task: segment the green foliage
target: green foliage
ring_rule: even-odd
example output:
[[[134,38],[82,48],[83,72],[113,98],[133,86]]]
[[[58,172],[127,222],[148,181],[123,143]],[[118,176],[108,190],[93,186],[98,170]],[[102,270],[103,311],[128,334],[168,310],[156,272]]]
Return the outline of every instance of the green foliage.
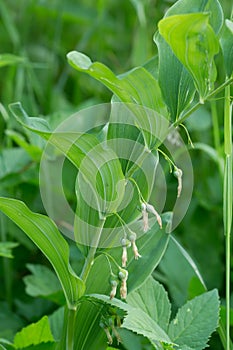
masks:
[[[37,345],[41,343],[53,342],[54,340],[52,335],[50,329],[48,318],[47,316],[44,316],[41,320],[34,324],[32,324],[24,328],[19,332],[15,335],[14,341],[14,345],[16,349],[22,349],[32,345]]]
[[[231,5],[228,0],[219,0],[137,1],[107,1],[73,0],[31,1],[23,0],[19,3],[10,0],[7,6],[0,1],[1,76],[0,81],[0,181],[0,208],[15,224],[8,221],[4,216],[0,216],[0,264],[0,300],[7,300],[0,303],[0,349],[55,350],[87,350],[105,349],[143,350],[162,349],[201,350],[208,346],[209,338],[211,350],[219,350],[218,335],[210,336],[218,326],[219,302],[217,289],[206,291],[217,287],[223,297],[218,331],[224,350],[231,350],[230,328],[232,324],[230,302],[230,241],[232,210],[232,170],[231,99],[233,37]],[[159,186],[162,160],[159,154],[165,155],[171,171],[178,170],[162,144],[166,138],[170,121],[176,127],[185,122],[180,132],[193,141],[195,151],[190,151],[196,179],[193,197],[187,216],[172,235],[167,233],[172,225],[171,198],[175,183],[173,177],[165,172],[168,196],[161,219],[162,230],[156,221],[145,234],[143,226],[141,203],[149,202],[161,209],[163,200]],[[53,220],[35,212],[45,213],[39,194],[38,167],[48,139],[54,148],[52,157],[58,159],[62,153],[66,158],[63,175],[65,197],[76,214],[72,223],[64,222],[75,237],[73,244],[63,238],[54,222],[60,224],[59,217]],[[70,130],[57,134],[52,131],[73,112],[110,100],[112,94],[111,112],[107,114],[100,128],[94,128],[100,119],[98,113],[92,115],[93,124],[91,128],[87,117],[81,126],[88,129],[88,133],[71,136]],[[124,280],[121,239],[125,236],[125,229],[132,230],[135,236],[138,252],[135,247],[127,249],[128,260],[126,267],[128,278]],[[226,289],[223,284],[224,260],[222,221],[224,221],[227,244]],[[58,175],[49,165],[46,170],[49,179],[46,194],[51,199],[53,183]],[[121,301],[123,285],[128,294],[125,302]],[[113,287],[117,287],[115,298],[108,298]],[[65,59],[66,54],[69,63],[77,72],[68,69]],[[43,255],[48,259],[54,271],[46,266]],[[116,107],[117,102],[123,102],[122,108]],[[121,205],[129,199],[129,203],[122,209]],[[224,178],[224,197],[222,193],[223,174]],[[26,275],[25,265],[32,274]],[[157,28],[154,38],[155,46],[151,38]]]
[[[170,324],[168,333],[172,341],[177,344],[181,346],[185,345],[198,350],[204,349],[206,347],[210,334],[215,330],[218,325],[219,310],[218,295],[217,291],[213,290],[195,298],[193,300],[189,301],[182,307],[181,307],[172,323]]]
[[[56,226],[52,221],[52,220],[45,216],[31,212],[24,203],[13,199],[0,198],[0,205],[1,211],[14,221],[31,239],[39,248],[52,264],[62,285],[67,302],[72,307],[76,307],[78,299],[84,292],[84,286],[82,281],[75,274],[69,264],[69,254],[68,245],[64,238],[60,234]]]
[[[18,246],[18,243],[12,242],[1,242],[0,245],[0,256],[6,257],[9,258],[13,258],[12,249]]]

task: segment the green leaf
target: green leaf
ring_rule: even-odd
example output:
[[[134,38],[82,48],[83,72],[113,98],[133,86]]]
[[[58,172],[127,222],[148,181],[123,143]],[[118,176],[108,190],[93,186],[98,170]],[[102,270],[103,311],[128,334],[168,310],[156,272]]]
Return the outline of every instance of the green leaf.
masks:
[[[49,320],[50,327],[53,337],[55,341],[60,341],[62,336],[63,325],[64,321],[64,307],[61,307],[58,309],[52,314],[48,316]]]
[[[20,63],[25,62],[25,59],[22,57],[17,56],[12,54],[0,54],[0,67],[8,66],[10,65],[14,65]]]
[[[2,179],[7,176],[14,174],[16,174],[16,175],[22,171],[30,163],[30,159],[23,149],[16,148],[8,148],[10,149],[5,149],[0,152],[0,179]]]
[[[0,242],[0,256],[8,258],[13,258],[12,249],[18,246],[19,244],[15,242]]]
[[[232,76],[233,68],[233,58],[232,60],[233,54],[233,22],[229,20],[226,19],[225,22],[220,38],[220,44],[221,46],[224,59],[224,63],[226,72],[228,77]]]
[[[170,47],[162,37],[156,32],[154,39],[158,47],[159,55],[159,82],[163,95],[163,97],[170,111],[172,121],[177,120],[182,112],[187,108],[188,108],[193,99],[196,90],[193,81],[192,77],[185,67],[180,62],[174,54]],[[216,34],[219,32],[223,22],[223,12],[218,0],[191,0],[179,0],[166,12],[165,17],[183,14],[200,12],[204,11],[210,13],[209,21]]]
[[[165,15],[165,17],[171,16],[174,15],[191,13],[204,12],[208,12],[210,15],[209,22],[216,34],[218,34],[223,24],[224,16],[222,8],[220,2],[217,0],[192,0],[192,2],[189,1],[191,0],[178,0],[174,5],[169,8]]]
[[[11,311],[6,303],[1,302],[0,305],[0,336],[9,340],[13,340],[13,337],[16,332],[23,327],[25,323],[23,321],[16,313]]]
[[[155,79],[145,68],[141,67],[136,68],[120,77],[118,77],[107,67],[101,63],[97,62],[92,62],[89,57],[80,52],[74,51],[68,53],[67,57],[70,65],[77,70],[88,74],[105,85],[108,88],[123,102],[130,103],[134,103],[151,108],[156,111],[165,116],[167,116],[166,108],[162,98],[160,89],[158,83]]]
[[[45,316],[43,318],[36,323],[34,323],[24,328],[19,332],[16,334],[14,340],[14,344],[17,349],[21,349],[31,345],[36,345],[41,343],[52,342],[54,341],[50,328],[48,318],[49,317]]]
[[[159,267],[163,274],[172,299],[178,307],[184,304],[188,297],[188,291],[190,282],[194,277],[198,278],[200,284],[205,288],[205,285],[198,269],[196,265],[185,249],[183,248],[173,236],[171,236],[169,242],[168,247],[159,266]],[[176,264],[173,262],[176,261]]]
[[[11,130],[7,130],[6,133],[17,145],[24,149],[33,160],[38,161],[40,160],[42,153],[42,149],[35,145],[28,143],[22,135],[16,132]]]
[[[70,308],[75,308],[79,298],[84,292],[85,287],[82,280],[77,276],[76,276],[69,263],[69,248],[67,243],[60,233],[51,219],[43,215],[34,213],[28,209],[26,205],[20,201],[17,200],[0,197],[0,210],[19,226],[26,234],[38,247],[48,259],[52,265],[60,281],[68,304]]]
[[[167,105],[171,115],[171,119],[173,122],[177,120],[185,108],[189,107],[189,106],[193,99],[196,91],[193,81],[192,77],[187,70],[181,63],[178,59],[174,54],[170,47],[162,37],[159,33],[155,33],[154,40],[158,47],[159,57],[159,82],[163,95],[163,97]]]
[[[219,301],[217,289],[209,292],[203,294],[187,302],[184,306],[180,308],[174,320],[170,324],[168,333],[172,341],[180,346],[184,346],[185,345],[192,348],[196,350],[200,350],[204,349],[207,345],[208,340],[213,331],[217,328],[218,324],[219,312]]]
[[[163,286],[156,281],[150,276],[143,284],[143,285],[129,294],[127,298],[127,302],[134,307],[142,309],[146,313],[164,330],[167,331],[169,323],[171,311],[171,305],[169,301],[168,296]]]
[[[127,314],[124,319],[122,327],[148,338],[153,342],[157,341],[162,342],[171,343],[170,339],[165,332],[161,329],[157,323],[142,310],[138,308],[135,308],[119,300],[114,298],[115,299],[110,300],[108,296],[104,295],[93,294],[93,295],[88,296],[92,299],[96,299],[103,302],[111,305],[127,312]]]
[[[32,275],[28,275],[23,278],[24,282],[26,286],[26,290],[27,294],[33,297],[43,297],[52,301],[59,304],[64,304],[64,296],[62,292],[60,283],[53,271],[52,271],[47,267],[43,265],[37,265],[27,264],[27,268],[32,272]]]
[[[209,14],[205,13],[197,13],[193,14],[184,14],[167,17],[160,21],[158,25],[160,34],[161,34],[170,46],[177,57],[193,77],[195,85],[199,93],[201,102],[203,102],[205,98],[214,87],[214,83],[217,75],[215,65],[213,61],[214,57],[219,51],[219,46],[217,38],[212,28],[209,23]]]
[[[153,344],[157,341],[161,342],[170,343],[171,345],[172,342],[164,331],[160,328],[158,324],[145,313],[141,310],[137,309],[132,309],[125,318],[122,327],[148,338],[152,343]]]

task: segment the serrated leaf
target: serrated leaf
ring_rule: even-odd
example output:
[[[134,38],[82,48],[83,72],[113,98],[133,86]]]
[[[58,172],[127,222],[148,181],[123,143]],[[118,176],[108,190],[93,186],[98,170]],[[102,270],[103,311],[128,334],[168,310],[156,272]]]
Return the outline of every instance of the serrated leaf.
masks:
[[[226,72],[228,77],[232,76],[233,68],[233,22],[229,20],[226,19],[225,22],[220,38],[220,42],[224,59],[224,63]]]
[[[104,295],[93,294],[88,297],[93,298],[123,310],[127,313],[124,319],[122,327],[132,331],[138,334],[140,334],[149,339],[153,342],[156,341],[170,343],[172,343],[167,335],[152,318],[148,316],[145,312],[138,308],[135,308],[115,298],[111,300],[108,296]]]
[[[51,263],[61,283],[69,307],[75,307],[79,298],[84,292],[85,287],[83,282],[73,271],[69,263],[69,248],[67,243],[60,233],[52,220],[44,215],[34,213],[28,209],[28,208],[22,201],[0,197],[0,210],[18,225],[39,248]]]
[[[194,80],[195,85],[199,93],[202,102],[208,94],[213,89],[216,76],[216,68],[213,60],[215,55],[219,52],[219,46],[217,38],[212,28],[209,23],[209,14],[205,13],[196,13],[194,14],[190,14],[174,15],[161,20],[158,25],[160,34],[161,34],[170,46],[177,57],[190,73]]]
[[[127,298],[127,302],[134,307],[142,309],[146,313],[164,330],[167,331],[168,326],[170,318],[171,310],[171,305],[169,301],[167,293],[162,285],[156,281],[150,276],[139,288],[130,293]]]
[[[129,103],[134,103],[151,108],[165,116],[167,116],[167,112],[161,96],[161,92],[158,83],[148,71],[142,67],[136,68],[121,77],[117,77],[108,67],[98,62],[92,62],[89,57],[80,52],[74,51],[70,51],[67,56],[69,64],[74,68],[78,70],[86,73],[102,83],[112,91],[122,102]]]
[[[189,301],[183,306],[179,309],[177,314],[173,321],[170,324],[168,333],[172,341],[176,344],[183,346],[185,345],[192,348],[196,350],[200,350],[204,349],[207,345],[208,340],[213,331],[217,328],[218,324],[219,312],[219,299],[217,290],[214,290],[203,294]]]
[[[43,265],[37,265],[27,264],[27,268],[33,273],[24,277],[23,279],[26,286],[26,291],[28,295],[35,297],[43,297],[52,301],[59,304],[64,304],[65,301],[59,281],[53,271],[52,271],[47,267]]]
[[[24,328],[19,332],[15,335],[14,341],[14,345],[17,349],[21,349],[27,347],[31,345],[36,345],[41,343],[52,342],[54,341],[50,328],[48,318],[49,317],[45,316],[43,318],[36,323],[34,323]]]
[[[18,246],[19,244],[15,242],[0,242],[0,256],[8,258],[13,258],[12,249]]]

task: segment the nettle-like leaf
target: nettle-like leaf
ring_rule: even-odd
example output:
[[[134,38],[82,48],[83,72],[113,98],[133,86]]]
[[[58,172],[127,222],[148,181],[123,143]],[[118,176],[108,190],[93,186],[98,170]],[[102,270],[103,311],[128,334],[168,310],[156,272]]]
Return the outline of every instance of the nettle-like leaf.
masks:
[[[64,298],[59,281],[53,271],[51,271],[48,267],[41,265],[37,265],[27,264],[27,268],[33,273],[24,277],[23,279],[26,286],[26,293],[33,297],[43,297],[52,301],[59,304],[64,304],[65,301]]]
[[[51,332],[48,318],[49,317],[45,316],[43,318],[36,323],[34,323],[24,328],[14,336],[14,345],[16,349],[22,349],[32,345],[37,345],[41,343],[54,342],[54,339]]]
[[[187,346],[192,348],[196,350],[200,350],[204,349],[207,345],[209,338],[213,331],[217,328],[218,324],[219,314],[219,299],[217,290],[213,290],[196,297],[187,303],[179,309],[177,315],[171,323],[168,332],[169,336],[174,343],[180,346]]]
[[[225,69],[228,77],[232,76],[233,68],[233,22],[229,20],[226,19],[225,22],[220,38],[220,42],[223,54],[224,60]]]
[[[6,241],[8,242],[0,242],[0,256],[8,258],[13,258],[12,249],[18,246],[19,244],[15,242],[10,242]]]
[[[54,223],[51,219],[43,215],[34,213],[28,209],[28,208],[22,201],[0,197],[0,210],[19,226],[26,234],[38,247],[51,263],[60,281],[68,304],[70,308],[75,308],[78,300],[84,293],[85,287],[83,282],[73,271],[69,263],[69,249],[68,244],[62,236]]]
[[[126,312],[123,323],[122,327],[148,338],[153,344],[157,341],[158,342],[172,343],[167,335],[162,328],[160,328],[158,324],[146,313],[139,308],[135,308],[117,299],[110,300],[106,295],[93,294],[93,295],[88,296],[92,299],[97,300],[110,305],[118,308]]]
[[[171,309],[171,305],[169,301],[167,293],[162,285],[156,281],[150,276],[143,284],[143,285],[129,294],[127,298],[127,302],[134,307],[142,309],[146,313],[164,330],[167,331],[170,319]]]
[[[118,77],[105,65],[99,62],[92,62],[90,58],[81,52],[72,51],[66,55],[71,66],[79,71],[84,72],[88,74],[105,85],[108,88],[119,98],[121,102],[132,103],[148,107],[156,111],[162,115],[167,116],[167,112],[165,104],[164,104],[159,85],[155,78],[143,67],[138,67],[127,73],[119,77]]]
[[[170,46],[177,57],[193,77],[195,85],[199,93],[201,102],[203,101],[213,88],[217,73],[214,61],[214,56],[219,52],[219,45],[218,40],[212,28],[209,23],[209,13],[195,13],[193,14],[184,14],[167,17],[161,20],[158,25],[160,34],[161,34]]]

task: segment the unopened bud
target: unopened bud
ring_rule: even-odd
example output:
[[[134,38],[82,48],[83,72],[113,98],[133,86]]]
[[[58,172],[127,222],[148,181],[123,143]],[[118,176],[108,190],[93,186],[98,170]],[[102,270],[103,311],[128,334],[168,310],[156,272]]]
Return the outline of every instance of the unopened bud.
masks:
[[[138,251],[138,249],[136,243],[136,235],[133,231],[132,234],[130,236],[130,240],[132,244],[132,249],[134,254],[134,258],[137,260],[139,260],[137,259],[141,257],[141,256]]]
[[[127,295],[127,285],[128,271],[123,269],[120,269],[120,271],[118,275],[121,280],[120,295],[122,299],[126,299]]]

